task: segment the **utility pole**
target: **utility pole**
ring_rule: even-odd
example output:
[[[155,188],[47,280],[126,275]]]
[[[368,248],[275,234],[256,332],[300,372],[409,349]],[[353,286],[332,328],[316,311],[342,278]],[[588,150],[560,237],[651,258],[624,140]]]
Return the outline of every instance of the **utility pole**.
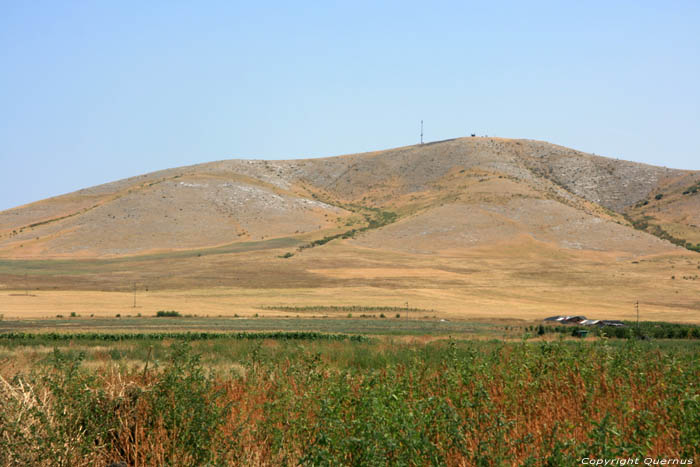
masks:
[[[639,336],[639,304],[638,299],[635,303],[635,306],[637,318],[637,330]]]
[[[423,143],[423,120],[421,120],[421,126],[420,141],[421,146]]]
[[[133,295],[134,293],[133,300],[133,308],[136,308],[136,284],[134,281],[133,286]]]

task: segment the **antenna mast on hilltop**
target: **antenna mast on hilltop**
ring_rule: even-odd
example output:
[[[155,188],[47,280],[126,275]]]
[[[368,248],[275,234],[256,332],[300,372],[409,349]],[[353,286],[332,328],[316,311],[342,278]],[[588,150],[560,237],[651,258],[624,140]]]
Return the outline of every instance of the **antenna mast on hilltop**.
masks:
[[[421,146],[423,143],[423,120],[421,120],[421,126],[420,141]]]

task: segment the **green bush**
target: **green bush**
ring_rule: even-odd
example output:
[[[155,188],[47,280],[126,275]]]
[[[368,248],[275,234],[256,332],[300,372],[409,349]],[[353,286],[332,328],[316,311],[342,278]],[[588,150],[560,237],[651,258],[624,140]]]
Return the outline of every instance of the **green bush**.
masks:
[[[579,329],[586,329],[593,335],[624,339],[635,338],[676,339],[700,339],[700,326],[688,324],[671,323],[663,322],[652,322],[644,321],[640,322],[638,327],[636,322],[628,321],[624,321],[624,326],[603,326],[605,327],[591,326],[582,327],[576,326],[545,326],[545,332],[549,331],[566,334],[572,333]]]
[[[29,400],[10,398],[3,401],[4,416],[0,420],[0,465],[73,465],[83,461],[87,457],[94,454],[96,447],[108,447],[113,441],[113,435],[118,425],[115,415],[116,401],[108,396],[96,377],[79,368],[85,354],[64,353],[56,349],[47,361],[48,367],[39,375],[30,375],[27,385],[18,377],[12,382],[19,387],[39,386],[46,389],[45,396],[33,391]],[[26,413],[24,418],[9,418],[7,413]]]
[[[444,463],[444,453],[453,451],[466,455],[460,419],[453,405],[444,397],[416,397],[411,379],[408,374],[402,375],[390,369],[385,377],[368,377],[356,391],[347,384],[348,375],[341,374],[327,382],[328,388],[320,402],[319,416],[312,432],[316,440],[307,444],[300,463],[310,465],[440,465]]]
[[[127,386],[123,393],[109,391],[103,380],[80,367],[84,355],[55,351],[40,374],[12,381],[17,389],[35,387],[30,399],[2,397],[3,409],[0,413],[0,465],[105,465],[97,460],[105,453],[110,453],[110,457],[133,465],[135,458],[132,442],[134,436],[139,436],[141,443],[159,447],[152,450],[145,445],[139,462],[148,465],[202,465],[216,463],[218,457],[233,457],[235,449],[234,439],[223,438],[221,427],[230,413],[231,404],[222,402],[224,391],[214,383],[214,375],[206,376],[198,356],[193,354],[187,343],[175,343],[172,348],[168,365],[153,377],[144,377],[140,385]]]
[[[161,310],[156,312],[156,317],[181,317],[181,315],[179,312],[172,310]]]
[[[159,376],[155,383],[145,395],[148,407],[148,418],[140,421],[146,428],[156,433],[168,432],[168,439],[163,443],[164,455],[159,461],[164,461],[164,465],[203,465],[214,461],[216,452],[212,447],[225,442],[218,431],[231,410],[230,404],[216,404],[224,395],[222,388],[216,388],[213,375],[206,376],[200,362],[200,357],[192,353],[189,344],[181,342],[173,345],[169,364]]]

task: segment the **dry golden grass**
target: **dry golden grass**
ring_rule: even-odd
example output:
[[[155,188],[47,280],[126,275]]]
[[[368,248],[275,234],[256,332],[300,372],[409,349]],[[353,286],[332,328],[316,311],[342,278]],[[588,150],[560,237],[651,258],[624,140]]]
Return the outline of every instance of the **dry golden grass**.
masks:
[[[537,320],[555,314],[581,314],[591,318],[636,319],[634,304],[638,299],[643,320],[700,323],[700,280],[690,279],[698,274],[700,262],[692,253],[676,253],[635,259],[594,252],[564,252],[533,241],[486,248],[447,252],[437,257],[357,248],[340,242],[309,250],[288,259],[276,258],[278,251],[246,255],[227,255],[147,263],[124,263],[118,275],[108,268],[86,278],[88,288],[106,285],[114,290],[49,290],[53,276],[33,276],[32,293],[28,297],[17,287],[2,290],[2,313],[7,318],[29,318],[67,316],[74,312],[82,316],[111,317],[117,315],[153,315],[159,310],[175,310],[181,313],[202,316],[249,316],[257,313],[262,316],[281,316],[289,313],[258,309],[264,306],[341,306],[346,305],[404,307],[407,302],[411,308],[434,310],[436,316],[453,319],[514,319]],[[172,271],[184,270],[193,261],[201,261],[199,274],[206,273],[201,286],[194,286],[198,278],[169,274],[158,278],[156,268]],[[72,283],[63,276],[61,288],[70,288]],[[134,282],[138,283],[135,309],[132,287]],[[121,280],[122,290],[115,290]]]
[[[593,318],[634,319],[634,302],[639,301],[644,319],[698,323],[700,318],[700,256],[632,229],[620,213],[644,214],[661,206],[666,220],[696,231],[697,198],[679,194],[699,176],[696,172],[673,171],[600,158],[540,142],[489,138],[467,138],[372,153],[299,161],[223,161],[161,172],[112,183],[0,213],[0,313],[8,317],[44,317],[77,313],[84,316],[149,315],[166,308],[197,315],[271,315],[280,313],[258,310],[262,306],[379,306],[427,308],[449,319],[537,319],[556,314],[580,314]],[[339,240],[299,251],[301,244],[369,225],[369,218],[393,220],[397,222],[357,234],[355,239]],[[666,190],[666,197],[638,211],[626,209],[653,189]],[[634,184],[621,194],[614,176],[633,174]],[[596,196],[582,189],[590,181],[600,191]],[[137,289],[137,307],[132,309],[134,284]],[[574,177],[568,167],[574,167],[585,180]],[[16,260],[22,257],[44,258],[33,261]],[[27,287],[33,296],[21,296]],[[650,172],[659,174],[660,186]],[[46,260],[57,255],[66,259]]]

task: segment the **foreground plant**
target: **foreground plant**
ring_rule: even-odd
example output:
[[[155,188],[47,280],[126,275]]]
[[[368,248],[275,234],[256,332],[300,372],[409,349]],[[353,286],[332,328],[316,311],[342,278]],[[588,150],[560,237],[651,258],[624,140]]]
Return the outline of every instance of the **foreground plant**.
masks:
[[[441,341],[425,345],[377,341],[333,340],[291,340],[283,338],[251,341],[238,339],[192,342],[147,340],[137,345],[159,345],[154,363],[150,350],[141,365],[130,367],[107,361],[91,371],[82,353],[57,350],[27,374],[0,381],[0,465],[103,465],[117,461],[136,466],[201,465],[574,465],[583,458],[622,457],[697,458],[700,441],[700,366],[695,343],[607,342],[555,342],[523,343]],[[238,345],[234,361],[221,357]],[[120,343],[119,359],[131,341]]]

